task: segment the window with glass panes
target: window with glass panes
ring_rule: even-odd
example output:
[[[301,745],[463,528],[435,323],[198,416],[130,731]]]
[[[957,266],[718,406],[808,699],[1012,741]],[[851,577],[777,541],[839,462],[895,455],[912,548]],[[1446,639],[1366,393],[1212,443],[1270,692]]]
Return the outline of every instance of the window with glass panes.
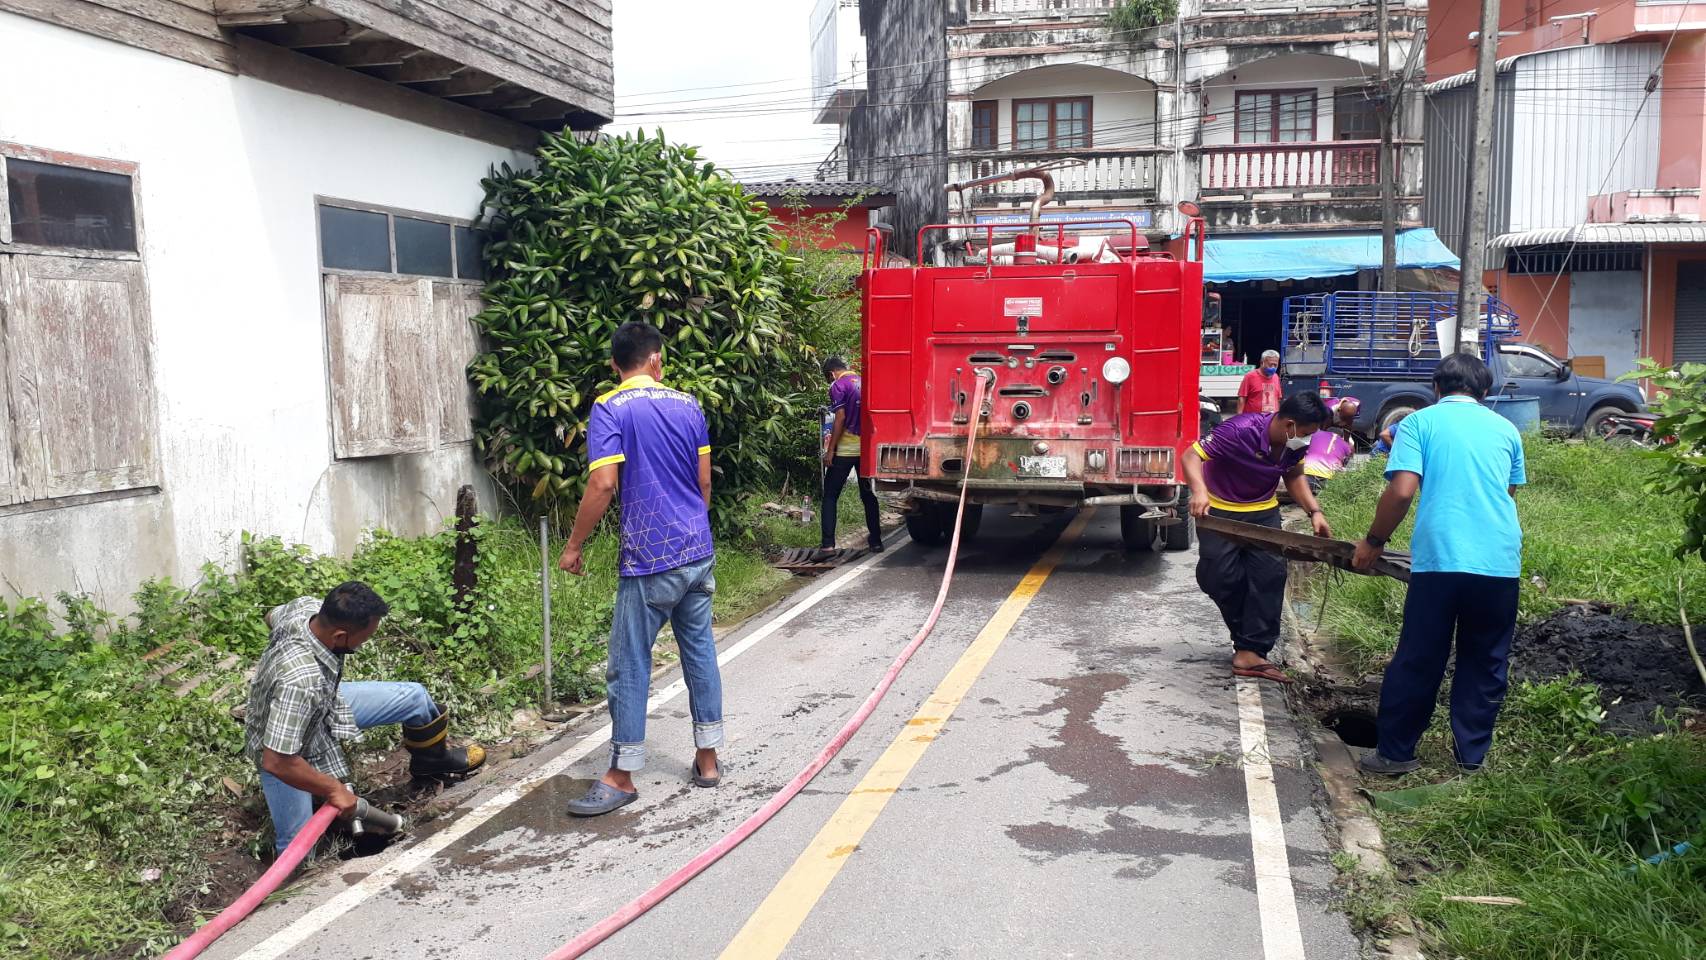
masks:
[[[1019,150],[1053,150],[1082,149],[1091,147],[1092,100],[1088,97],[1014,100],[1013,105],[1013,148]]]
[[[972,104],[972,147],[979,149],[994,149],[997,145],[997,113],[999,105],[997,101],[977,101]]]
[[[1271,143],[1312,141],[1315,135],[1316,95],[1313,90],[1280,90],[1282,91],[1238,92],[1236,96],[1236,138],[1238,143]]]

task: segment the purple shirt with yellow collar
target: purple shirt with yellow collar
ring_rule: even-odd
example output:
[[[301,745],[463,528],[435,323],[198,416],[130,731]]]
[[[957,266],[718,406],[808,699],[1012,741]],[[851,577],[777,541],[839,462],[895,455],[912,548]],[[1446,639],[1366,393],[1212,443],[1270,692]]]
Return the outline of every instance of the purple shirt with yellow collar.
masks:
[[[646,375],[632,377],[595,401],[588,428],[589,471],[618,464],[621,530],[620,576],[642,576],[666,571],[714,555],[707,508],[699,484],[699,457],[710,451],[707,422],[695,398],[662,385]]]
[[[1308,448],[1298,450],[1282,449],[1278,462],[1272,458],[1269,429],[1275,413],[1246,413],[1229,418],[1216,426],[1210,435],[1194,444],[1191,450],[1204,461],[1204,478],[1213,508],[1239,512],[1255,512],[1279,507],[1276,492],[1283,477],[1304,459]]]

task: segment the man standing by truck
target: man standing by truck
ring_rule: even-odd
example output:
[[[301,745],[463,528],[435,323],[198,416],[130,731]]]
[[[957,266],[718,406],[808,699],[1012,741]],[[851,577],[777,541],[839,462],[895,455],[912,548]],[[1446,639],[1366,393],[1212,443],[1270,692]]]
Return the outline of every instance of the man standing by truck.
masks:
[[[623,324],[612,337],[611,364],[620,385],[595,400],[587,433],[588,484],[558,566],[574,575],[583,575],[583,548],[620,488],[621,538],[618,587],[608,651],[607,700],[612,726],[610,764],[604,776],[567,807],[570,815],[590,817],[610,812],[638,799],[632,774],[644,767],[646,715],[655,639],[665,621],[672,624],[688,692],[696,754],[687,776],[697,787],[715,787],[721,782],[716,749],[723,744],[722,693],[712,622],[714,548],[708,513],[711,496],[711,451],[705,414],[694,397],[661,385],[663,338],[658,328],[638,321]]]
[[[1432,383],[1440,401],[1405,418],[1386,466],[1387,482],[1366,537],[1358,543],[1352,565],[1363,572],[1371,568],[1419,492],[1421,500],[1411,541],[1412,568],[1398,644],[1381,685],[1376,750],[1361,758],[1362,770],[1395,776],[1417,769],[1416,747],[1433,714],[1448,660],[1455,646],[1455,664],[1449,714],[1458,764],[1467,771],[1480,768],[1491,745],[1494,725],[1507,689],[1508,661],[1518,610],[1522,538],[1514,498],[1515,488],[1526,481],[1522,438],[1512,423],[1481,404],[1492,384],[1492,375],[1480,358],[1456,352],[1439,361]]]
[[[860,376],[849,369],[846,361],[837,355],[824,360],[822,369],[829,384],[829,405],[834,417],[827,444],[821,456],[824,468],[823,497],[820,513],[820,550],[833,550],[836,546],[836,528],[839,498],[850,474],[857,476],[856,483],[864,511],[869,549],[878,553],[884,549],[879,516],[879,505],[870,481],[857,473],[861,450],[860,425],[862,389]]]
[[[1330,413],[1316,392],[1303,392],[1284,399],[1276,413],[1246,413],[1227,419],[1182,457],[1182,468],[1190,490],[1190,510],[1192,517],[1214,516],[1278,529],[1282,526],[1276,490],[1283,481],[1295,502],[1309,513],[1316,536],[1331,537],[1330,527],[1308,486],[1302,464],[1313,434],[1327,423]],[[1200,587],[1216,604],[1230,633],[1234,649],[1232,674],[1286,684],[1293,681],[1267,657],[1278,641],[1287,575],[1286,561],[1278,555],[1239,544],[1205,529],[1199,532],[1199,559],[1195,574]]]
[[[1277,374],[1280,358],[1278,351],[1268,350],[1261,355],[1259,367],[1245,374],[1239,388],[1237,413],[1273,413],[1279,410],[1282,393],[1282,384]]]

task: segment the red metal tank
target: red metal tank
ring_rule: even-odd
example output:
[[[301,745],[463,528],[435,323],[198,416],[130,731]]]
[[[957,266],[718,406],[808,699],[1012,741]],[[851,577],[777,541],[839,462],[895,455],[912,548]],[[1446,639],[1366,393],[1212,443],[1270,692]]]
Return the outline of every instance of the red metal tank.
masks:
[[[1063,224],[1032,224],[1013,241],[1002,242],[994,226],[935,225],[919,231],[919,252],[929,231],[945,231],[951,240],[973,233],[957,266],[885,266],[884,234],[872,229],[862,278],[863,346],[862,472],[887,492],[902,494],[913,539],[935,544],[947,536],[947,504],[967,477],[969,504],[1019,504],[1021,509],[1119,504],[1128,547],[1188,546],[1191,541],[1177,462],[1197,436],[1203,221],[1192,215],[1186,231],[1187,260],[1149,251],[1131,221],[1108,221],[1128,228],[1121,241],[1070,242]],[[967,409],[975,376],[993,377],[982,412]],[[965,435],[975,419],[980,424],[975,464],[963,464]]]

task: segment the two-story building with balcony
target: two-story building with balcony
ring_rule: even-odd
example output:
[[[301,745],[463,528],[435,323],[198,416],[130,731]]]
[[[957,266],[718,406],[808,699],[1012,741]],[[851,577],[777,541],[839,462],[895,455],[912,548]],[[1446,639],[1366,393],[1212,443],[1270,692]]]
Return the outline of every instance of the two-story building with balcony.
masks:
[[[1056,196],[1042,216],[1082,224],[1078,232],[1095,232],[1089,221],[1116,218],[1134,221],[1151,244],[1171,243],[1183,226],[1176,204],[1198,202],[1209,222],[1208,277],[1224,297],[1225,338],[1238,365],[1281,343],[1280,304],[1287,294],[1365,285],[1380,262],[1378,27],[1372,5],[1352,0],[1285,0],[1257,8],[1232,0],[1182,0],[1177,20],[1121,35],[1107,24],[1117,0],[859,0],[860,23],[865,42],[864,89],[841,122],[836,174],[885,183],[898,199],[889,216],[900,244],[910,245],[919,225],[944,221],[1004,225],[1026,219],[1037,181],[1002,182],[952,195],[944,186],[1014,169],[1055,163]],[[1421,225],[1420,102],[1411,89],[1400,116],[1395,165],[1400,266],[1430,268],[1456,262]],[[1388,53],[1395,72],[1408,64],[1426,8],[1393,2]]]
[[[192,582],[207,561],[226,566],[239,558],[243,532],[278,536],[325,551],[348,551],[375,526],[408,535],[438,531],[467,484],[495,511],[497,498],[473,450],[467,365],[477,346],[470,318],[481,308],[480,180],[495,166],[527,167],[542,131],[595,130],[613,115],[610,0],[58,0],[0,0],[0,40],[13,81],[0,85],[0,579],[25,596],[88,591],[106,609],[124,609],[138,583],[157,576]]]
[[[1706,362],[1706,226],[1701,217],[1703,132],[1706,128],[1706,4],[1655,0],[1566,0],[1540,5],[1508,1],[1500,8],[1488,224],[1487,286],[1517,310],[1526,337],[1576,361],[1582,371],[1618,375],[1634,368],[1637,357],[1651,357],[1663,363]],[[1473,70],[1479,44],[1479,10],[1452,4],[1431,11],[1427,43],[1426,221],[1459,253],[1467,209],[1459,170],[1466,165],[1473,106]]]

